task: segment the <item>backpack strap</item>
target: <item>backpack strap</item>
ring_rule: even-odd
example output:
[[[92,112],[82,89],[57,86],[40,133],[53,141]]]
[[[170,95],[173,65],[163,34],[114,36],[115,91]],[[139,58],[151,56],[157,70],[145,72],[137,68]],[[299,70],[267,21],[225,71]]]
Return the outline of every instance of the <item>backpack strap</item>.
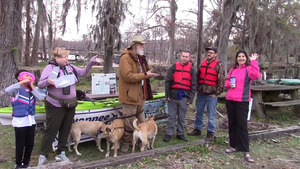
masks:
[[[77,82],[79,82],[79,79],[78,74],[74,67],[70,64],[69,65],[73,70],[74,74],[77,79]]]

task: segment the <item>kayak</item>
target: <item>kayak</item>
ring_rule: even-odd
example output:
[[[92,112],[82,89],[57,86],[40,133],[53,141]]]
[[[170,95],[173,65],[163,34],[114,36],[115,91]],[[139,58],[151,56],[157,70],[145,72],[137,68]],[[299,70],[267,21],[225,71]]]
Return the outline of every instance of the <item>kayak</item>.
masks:
[[[300,79],[269,79],[268,78],[267,83],[275,84],[290,85],[300,85]]]
[[[112,119],[122,115],[122,104],[118,100],[118,98],[111,98],[109,99],[95,100],[94,102],[90,101],[79,101],[78,103],[73,121],[73,123],[79,121],[102,121],[106,123],[111,121]],[[145,102],[144,111],[146,117],[159,116],[166,117],[168,111],[166,102],[164,98],[165,94],[163,93],[153,94],[154,99]],[[12,107],[5,107],[0,109],[0,121],[2,125],[11,125],[12,117]],[[37,123],[46,123],[46,116],[45,109],[44,105],[36,105],[36,112],[35,119]],[[87,135],[83,134],[82,135],[79,143],[93,140],[93,138]],[[57,136],[52,144],[53,150],[57,149],[58,142]],[[73,142],[70,144],[74,144]]]
[[[110,98],[106,99],[91,101],[78,101],[78,106],[77,106],[73,122],[85,120],[92,121],[102,121],[106,122],[113,118],[113,117],[122,116],[122,104],[118,100],[118,98]],[[165,114],[167,108],[165,102],[165,98],[164,100],[165,94],[163,93],[158,93],[153,95],[154,99],[146,102],[144,108],[145,116],[151,116],[159,114]],[[12,107],[5,107],[0,109],[0,121],[2,125],[11,125],[12,115]],[[36,105],[36,113],[35,118],[37,123],[42,123],[46,121],[45,109],[44,105]]]

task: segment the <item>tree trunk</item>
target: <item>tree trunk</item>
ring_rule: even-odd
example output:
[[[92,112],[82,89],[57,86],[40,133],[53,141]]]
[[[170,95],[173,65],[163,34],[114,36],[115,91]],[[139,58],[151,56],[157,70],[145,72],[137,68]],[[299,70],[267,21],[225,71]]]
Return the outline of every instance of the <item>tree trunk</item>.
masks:
[[[52,19],[50,15],[48,15],[49,22],[48,25],[48,58],[49,56],[48,60],[49,62],[52,58],[53,52],[53,32],[52,23]]]
[[[25,55],[24,53],[25,59],[24,57],[25,61],[25,66],[29,66],[30,64],[30,49],[31,39],[30,35],[32,31],[30,25],[31,18],[30,13],[30,8],[31,0],[27,0],[26,3],[26,31],[25,48]]]
[[[112,61],[114,57],[113,54],[113,50],[115,49],[119,50],[121,45],[121,35],[119,31],[119,27],[121,22],[124,15],[124,5],[122,1],[120,0],[103,0],[102,3],[102,8],[97,9],[99,10],[97,15],[98,23],[97,28],[100,27],[100,34],[95,34],[98,36],[97,39],[97,44],[95,48],[96,49],[101,50],[101,43],[104,43],[104,62],[103,73],[111,73],[113,69],[112,66]],[[103,40],[101,39],[104,38]]]
[[[175,25],[176,17],[177,5],[175,0],[171,0],[170,6],[171,14],[170,26],[168,31],[169,41],[169,47],[168,51],[167,64],[174,63],[176,60],[176,56],[174,56],[175,40]]]
[[[4,95],[4,89],[10,85],[17,82],[14,76],[15,72],[19,69],[19,58],[21,57],[22,49],[22,29],[21,25],[22,13],[23,0],[7,0],[5,1],[1,1],[0,6],[0,34],[1,32],[0,41],[0,75],[1,79],[0,88],[0,107],[8,106],[10,103],[10,98],[6,95]]]
[[[202,46],[202,39],[203,23],[203,1],[205,0],[198,0],[198,23],[197,21],[198,27],[198,33],[197,37],[198,35],[197,46],[197,70],[200,64],[201,64],[201,60]]]
[[[299,67],[297,67],[296,62],[297,64],[299,60],[298,57],[298,52],[299,48],[296,48],[294,55],[295,60],[294,69],[294,73],[293,78],[295,79],[299,79]]]
[[[106,35],[108,40],[106,44],[104,46],[104,64],[105,62],[103,69],[103,73],[111,73],[113,69],[112,68],[113,53],[114,39],[114,38],[112,34],[108,35]]]
[[[35,28],[35,33],[33,43],[31,58],[31,65],[37,65],[38,63],[38,55],[39,43],[41,27],[42,22],[43,18],[43,0],[37,0],[38,8],[38,14],[36,23]]]
[[[217,37],[214,43],[214,46],[219,46],[220,40],[220,34],[221,30],[219,29],[221,29],[222,21],[222,16],[219,16],[217,20],[216,33]],[[218,8],[220,11],[221,14],[222,12],[222,1],[220,1],[219,5],[218,3]]]
[[[46,42],[44,32],[44,27],[42,23],[41,33],[42,35],[42,40],[43,50],[43,54],[42,59],[45,61],[47,59],[47,55]]]
[[[275,58],[274,54],[275,56],[274,45],[274,41],[272,36],[274,35],[271,35],[270,48],[270,52],[268,53],[270,53],[269,57],[269,61],[268,72],[271,73],[273,69],[272,70],[273,61],[274,56]]]
[[[240,4],[242,0],[225,0],[223,7],[222,14],[222,20],[223,20],[221,28],[220,39],[218,54],[218,58],[224,63],[224,67],[226,75],[227,75],[227,57],[229,36],[232,28],[232,24],[235,16],[235,12],[238,10],[239,4]]]
[[[259,18],[256,16],[258,16],[257,5],[258,2],[255,2],[251,1],[249,5],[249,10],[248,10],[250,15],[249,16],[250,29],[249,32],[249,51],[251,52],[255,52],[255,43],[256,35],[258,30],[258,26]]]
[[[163,42],[163,36],[159,36],[161,37],[160,41],[159,45],[160,43],[159,47],[160,45],[160,51],[159,49],[160,53],[159,58],[159,63],[162,63],[162,56],[164,55]]]

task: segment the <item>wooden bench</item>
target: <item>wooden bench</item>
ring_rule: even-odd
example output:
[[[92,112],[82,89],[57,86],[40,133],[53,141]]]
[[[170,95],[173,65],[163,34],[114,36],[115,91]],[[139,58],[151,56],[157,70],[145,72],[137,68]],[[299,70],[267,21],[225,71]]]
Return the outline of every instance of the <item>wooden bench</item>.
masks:
[[[264,111],[267,115],[268,113],[269,112],[279,112],[279,108],[282,107],[294,106],[294,113],[298,113],[300,112],[299,108],[300,104],[300,100],[290,100],[288,101],[272,102],[262,102],[258,103],[264,106],[269,108],[264,108]]]

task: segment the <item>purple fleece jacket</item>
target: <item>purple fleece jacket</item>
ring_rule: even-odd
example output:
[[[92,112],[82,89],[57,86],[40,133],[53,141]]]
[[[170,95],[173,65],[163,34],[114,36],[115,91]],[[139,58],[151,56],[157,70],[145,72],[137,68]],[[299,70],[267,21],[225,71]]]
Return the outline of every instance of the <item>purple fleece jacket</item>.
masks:
[[[54,86],[49,84],[48,82],[48,78],[54,67],[54,66],[50,64],[46,66],[42,73],[38,83],[38,87],[40,88],[44,88],[48,87],[48,93],[49,93],[57,97],[62,99],[66,99],[75,98],[76,96],[76,86],[75,84],[70,86],[70,94],[68,95],[63,95],[63,88],[57,88]],[[87,66],[83,69],[80,68],[73,65],[72,65],[77,72],[77,73],[79,77],[84,76],[86,76],[89,72],[93,65],[97,64],[96,59],[94,56],[89,62]],[[60,103],[56,100],[48,96],[47,95],[46,100],[49,102],[54,106],[58,107],[62,107]]]

